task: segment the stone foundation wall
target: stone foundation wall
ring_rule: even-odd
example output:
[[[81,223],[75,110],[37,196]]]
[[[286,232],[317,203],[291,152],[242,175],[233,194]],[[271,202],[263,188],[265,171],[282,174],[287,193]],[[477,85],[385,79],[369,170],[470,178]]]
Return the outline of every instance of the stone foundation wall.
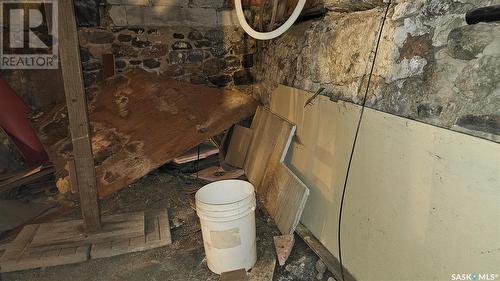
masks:
[[[378,110],[500,142],[500,23],[486,23],[469,26],[465,24],[464,14],[472,8],[500,3],[500,1],[452,0],[402,0],[391,4],[384,26],[368,93],[367,106]],[[330,3],[330,11],[323,18],[297,24],[282,37],[266,43],[260,51],[254,71],[258,84],[254,90],[265,103],[272,91],[279,83],[313,92],[322,87],[326,88],[323,94],[334,100],[344,100],[358,104],[362,103],[375,53],[375,48],[385,10],[384,4],[377,1],[372,1],[375,7],[366,6],[365,10],[354,7],[350,9],[344,4],[341,12],[336,12],[335,3]]]
[[[179,26],[175,27],[114,27],[105,29],[89,28],[80,28],[79,36],[84,74],[85,86],[89,87],[101,79],[102,63],[102,54],[110,53],[115,55],[115,66],[118,73],[134,68],[142,68],[151,72],[160,72],[173,78],[197,84],[203,84],[221,87],[245,85],[253,83],[253,76],[249,70],[253,65],[256,42],[252,39],[245,37],[243,31],[235,27],[213,28]]]
[[[151,72],[159,72],[176,79],[198,84],[203,84],[220,87],[238,86],[252,84],[254,79],[250,70],[253,65],[256,41],[244,35],[243,31],[236,22],[234,10],[230,10],[225,0],[208,1],[194,0],[109,0],[100,7],[100,27],[80,27],[79,35],[84,74],[85,86],[89,87],[101,80],[102,62],[102,54],[113,54],[115,58],[115,66],[118,73],[134,68],[142,68]]]

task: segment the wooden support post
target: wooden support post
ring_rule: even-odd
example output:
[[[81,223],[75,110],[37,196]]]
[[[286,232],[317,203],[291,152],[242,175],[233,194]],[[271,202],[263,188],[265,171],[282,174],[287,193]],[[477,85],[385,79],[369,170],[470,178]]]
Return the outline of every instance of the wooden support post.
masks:
[[[65,93],[67,104],[70,130],[71,132],[76,173],[76,183],[71,183],[77,185],[79,189],[81,209],[86,232],[95,232],[101,229],[100,214],[94,164],[89,131],[89,124],[87,112],[86,98],[84,88],[81,64],[77,29],[75,20],[73,0],[60,0],[58,9],[59,21],[59,54],[61,62]]]

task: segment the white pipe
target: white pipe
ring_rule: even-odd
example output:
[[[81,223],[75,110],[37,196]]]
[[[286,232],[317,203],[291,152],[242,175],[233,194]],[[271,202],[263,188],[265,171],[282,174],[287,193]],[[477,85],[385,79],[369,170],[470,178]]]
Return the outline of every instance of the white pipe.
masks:
[[[251,37],[260,40],[269,40],[275,38],[279,36],[288,30],[295,22],[299,16],[303,9],[306,2],[306,0],[299,0],[296,7],[291,15],[285,23],[275,30],[268,32],[260,32],[256,31],[251,27],[248,24],[245,18],[242,6],[241,0],[235,0],[235,4],[237,16],[240,24],[247,34],[248,33]]]

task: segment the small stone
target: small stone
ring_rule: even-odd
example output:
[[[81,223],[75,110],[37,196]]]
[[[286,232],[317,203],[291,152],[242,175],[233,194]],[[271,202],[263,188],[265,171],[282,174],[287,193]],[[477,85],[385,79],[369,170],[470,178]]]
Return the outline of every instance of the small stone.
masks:
[[[93,71],[98,70],[102,68],[102,64],[98,61],[95,61],[91,62],[83,63],[82,66],[83,71]]]
[[[91,56],[91,55],[88,49],[84,48],[80,48],[80,56],[82,63],[84,63],[90,60]]]
[[[224,63],[224,70],[231,71],[235,70],[239,68],[240,68],[241,64],[239,57],[233,56],[229,56],[225,58]]]
[[[173,38],[178,39],[183,39],[185,38],[184,34],[178,33],[173,33]]]
[[[222,43],[224,40],[225,34],[224,36],[224,31],[220,29],[211,29],[206,32],[204,37],[209,40],[213,42]]]
[[[127,64],[126,61],[120,60],[116,60],[115,62],[115,66],[117,69],[121,69],[125,68]]]
[[[171,64],[182,64],[186,63],[187,59],[187,53],[184,51],[171,51],[169,54],[169,60]]]
[[[212,58],[207,60],[203,63],[202,68],[203,73],[209,76],[211,76],[219,74],[223,68],[223,61],[217,58]]]
[[[191,50],[187,52],[187,58],[186,62],[191,63],[200,63],[204,60],[205,56],[205,52],[201,50]]]
[[[188,42],[184,41],[177,41],[172,44],[172,49],[175,50],[181,50],[192,49],[192,45]]]
[[[230,75],[224,74],[218,74],[220,75],[211,76],[209,77],[209,81],[215,85],[220,87],[224,87],[228,85],[229,85],[232,80],[232,78]]]
[[[493,134],[500,135],[500,115],[473,115],[469,114],[461,117],[457,120],[457,125],[468,129],[476,131],[480,131]]]
[[[198,30],[194,29],[190,31],[188,35],[188,39],[193,40],[199,40],[203,39],[203,35]]]
[[[337,281],[332,277],[330,277],[326,280],[329,281]]]
[[[248,69],[242,69],[244,70],[237,71],[233,74],[233,78],[235,86],[236,85],[246,85],[251,84],[254,82],[254,78],[250,70]]]
[[[158,68],[161,64],[160,62],[155,59],[147,59],[143,60],[143,62],[144,66],[150,69]]]
[[[133,47],[127,44],[123,43],[113,43],[112,48],[112,52],[115,56],[116,57],[137,57],[138,53]]]
[[[90,72],[84,72],[83,75],[84,84],[85,88],[89,87],[91,85],[95,82],[96,78],[96,75],[94,73]]]
[[[207,48],[212,46],[212,42],[208,40],[204,39],[196,41],[195,40],[194,44],[196,48]]]
[[[99,10],[98,6],[97,1],[75,1],[74,4],[76,20],[79,27],[93,27],[98,26],[99,18]]]
[[[132,36],[127,34],[119,34],[117,38],[119,42],[130,42],[132,40]]]
[[[208,81],[207,77],[201,74],[194,74],[190,76],[190,83],[195,84],[208,84],[209,81]]]
[[[248,55],[244,55],[242,61],[242,65],[244,68],[248,68],[253,67],[254,63],[254,59],[253,54],[246,54]]]
[[[322,280],[323,278],[323,273],[317,273],[316,278],[318,280]]]
[[[166,76],[171,77],[176,77],[184,75],[185,71],[184,70],[181,66],[177,65],[170,65],[166,67],[166,68],[163,72]]]
[[[97,30],[93,30],[95,31],[90,31],[87,36],[88,39],[90,43],[98,44],[102,44],[111,43],[114,41],[114,37],[112,33],[107,31]]]
[[[439,117],[443,109],[444,108],[440,105],[434,105],[426,103],[427,104],[421,104],[417,106],[417,111],[418,117],[422,118],[426,118]]]
[[[164,44],[158,43],[156,43],[152,45],[145,48],[141,51],[141,55],[146,58],[156,58],[164,56],[167,54],[168,50],[167,46]]]
[[[229,51],[226,47],[222,46],[219,46],[221,45],[210,48],[210,50],[211,54],[215,57],[224,57]]]
[[[128,28],[128,30],[132,31],[138,34],[141,34],[145,32],[145,29],[143,28]]]
[[[318,259],[318,260],[315,265],[316,271],[317,269],[318,273],[321,273],[322,274],[326,272],[326,268],[327,269],[325,264],[324,263],[321,259]]]
[[[138,39],[137,37],[136,37],[132,39],[132,46],[139,48],[143,48],[147,47],[151,45],[151,42]]]
[[[452,30],[448,36],[448,50],[450,55],[455,58],[465,60],[470,60],[476,58],[481,53],[482,53],[486,46],[496,39],[496,35],[499,30],[499,26],[491,25],[477,24],[479,25],[468,25],[459,27]]]

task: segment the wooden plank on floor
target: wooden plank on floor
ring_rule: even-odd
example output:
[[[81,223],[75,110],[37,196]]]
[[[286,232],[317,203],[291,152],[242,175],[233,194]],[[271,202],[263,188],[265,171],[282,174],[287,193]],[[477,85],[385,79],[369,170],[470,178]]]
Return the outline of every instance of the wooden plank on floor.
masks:
[[[239,168],[243,168],[243,167],[252,138],[252,129],[244,127],[239,125],[235,125],[232,133],[231,138],[225,159],[226,163],[232,166]]]
[[[67,248],[59,248],[48,250],[34,249],[30,249],[29,245],[35,235],[39,225],[29,225],[24,227],[14,241],[8,245],[6,250],[0,259],[0,272],[7,272],[50,266],[73,263],[82,262],[88,259],[90,248],[88,245],[84,246],[71,247]]]
[[[223,272],[220,277],[219,281],[248,281],[248,278],[246,270],[243,267],[242,269],[234,270],[233,271]]]
[[[265,251],[262,257],[259,258],[254,266],[250,272],[249,277],[249,281],[272,281],[273,279],[276,262],[276,258],[273,251]]]
[[[299,223],[296,228],[297,233],[303,240],[316,254],[325,264],[336,280],[342,280],[341,276],[340,265],[338,259],[331,254],[325,246],[312,234],[310,230],[300,223]],[[345,270],[344,275],[346,281],[351,281],[355,280],[350,274],[350,273]]]
[[[122,240],[140,236],[144,234],[144,212],[131,213],[111,215],[103,218],[101,231],[94,233],[86,234],[83,228],[83,220],[73,220],[61,222],[45,223],[40,225],[30,245],[31,248],[37,248],[50,249],[59,248],[65,246],[77,246],[86,245],[92,243],[96,243],[117,240]]]
[[[92,246],[90,255],[91,259],[109,257],[134,252],[147,250],[168,245],[172,243],[171,238],[170,229],[167,211],[165,210],[158,210],[154,211],[148,211],[145,215],[145,226],[143,234],[141,236],[128,239],[115,240],[102,243],[94,243]]]

